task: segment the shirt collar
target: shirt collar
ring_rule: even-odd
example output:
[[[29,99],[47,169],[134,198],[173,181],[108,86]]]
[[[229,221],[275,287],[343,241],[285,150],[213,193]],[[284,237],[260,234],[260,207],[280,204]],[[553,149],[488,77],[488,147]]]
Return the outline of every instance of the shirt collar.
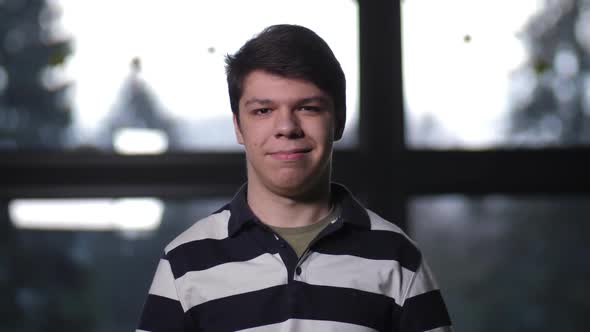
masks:
[[[340,205],[341,209],[341,215],[338,221],[364,228],[370,229],[370,219],[365,209],[355,198],[345,186],[337,183],[331,183],[331,191],[333,202]],[[252,223],[260,223],[260,221],[252,211],[248,205],[247,200],[247,183],[242,185],[228,205],[222,209],[230,209],[230,218],[228,224],[228,233],[230,237],[234,235],[246,225]]]

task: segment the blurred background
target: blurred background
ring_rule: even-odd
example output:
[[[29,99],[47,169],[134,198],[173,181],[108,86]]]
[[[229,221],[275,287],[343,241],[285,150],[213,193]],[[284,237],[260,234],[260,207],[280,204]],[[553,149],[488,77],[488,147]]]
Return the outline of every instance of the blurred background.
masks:
[[[326,39],[341,63],[347,78],[347,129],[334,154],[335,180],[348,186],[367,206],[404,228],[418,243],[437,276],[457,331],[585,331],[590,324],[590,148],[590,0],[534,0],[502,1],[446,0],[365,1],[345,0],[152,1],[0,0],[0,331],[133,331],[164,245],[193,223],[222,206],[245,180],[244,157],[234,138],[222,60],[265,26],[280,23],[304,24]]]

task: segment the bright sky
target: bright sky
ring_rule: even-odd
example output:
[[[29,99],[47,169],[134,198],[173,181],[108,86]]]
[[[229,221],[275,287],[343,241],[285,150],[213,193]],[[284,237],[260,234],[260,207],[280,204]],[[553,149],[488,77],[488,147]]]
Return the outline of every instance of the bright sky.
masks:
[[[143,68],[142,75],[157,93],[160,101],[173,116],[191,121],[223,117],[231,119],[225,81],[223,55],[234,52],[248,39],[268,25],[279,23],[296,23],[310,27],[328,42],[341,62],[347,76],[349,123],[357,121],[358,91],[358,8],[355,0],[288,0],[210,1],[204,7],[200,1],[184,0],[157,1],[153,0],[105,0],[98,2],[67,0],[55,0],[63,9],[61,24],[74,40],[75,52],[67,63],[66,75],[75,81],[74,100],[78,125],[83,129],[93,129],[113,106],[122,83],[129,72],[131,58],[141,57]],[[502,127],[509,104],[510,73],[525,61],[526,53],[518,34],[529,17],[542,7],[540,0],[495,1],[452,0],[407,0],[402,2],[403,23],[404,88],[410,117],[419,119],[428,114],[436,119],[445,130],[470,147],[482,147],[496,143],[503,138]]]
[[[194,120],[224,117],[231,119],[225,81],[223,55],[234,52],[248,39],[268,25],[279,23],[302,24],[314,30],[327,41],[340,61],[347,76],[349,123],[358,120],[358,9],[355,0],[288,0],[210,1],[204,7],[201,2],[192,0],[157,1],[153,0],[106,0],[100,1],[52,0],[63,8],[61,25],[74,40],[75,53],[67,62],[66,75],[75,82],[74,101],[78,124],[83,129],[92,130],[114,105],[121,85],[130,70],[130,60],[135,57],[141,57],[144,78],[151,85],[168,112],[178,118]],[[500,139],[502,119],[507,110],[510,73],[524,61],[526,54],[518,34],[526,20],[540,8],[540,0],[495,1],[452,0],[404,0],[403,5],[403,25],[404,87],[409,113],[416,118],[430,114],[449,132],[471,147],[480,147],[492,144]],[[98,208],[95,218],[84,227],[141,229],[157,227],[162,210],[157,201],[131,202],[133,211],[138,211],[137,204],[148,204],[150,214],[138,225],[119,224],[114,216],[122,215],[129,202],[114,206],[112,201],[88,201],[82,208]],[[53,202],[15,202],[11,208],[12,219],[22,223],[18,227],[71,228],[82,227],[75,217],[60,216],[66,223],[54,224],[55,220],[42,217],[56,214]],[[57,206],[62,211],[72,210]]]
[[[493,144],[502,138],[502,127],[509,104],[510,73],[525,61],[526,51],[518,35],[530,16],[540,9],[541,0],[524,0],[512,1],[506,0],[490,1],[456,0],[439,1],[435,0],[405,0],[403,4],[403,52],[406,104],[412,117],[417,118],[430,114],[448,132],[470,147],[481,147]],[[464,40],[466,36],[471,39],[468,43]]]
[[[61,24],[74,41],[74,54],[67,62],[66,75],[75,81],[75,106],[78,124],[83,128],[94,129],[97,123],[113,106],[122,83],[130,71],[130,62],[133,57],[140,57],[142,62],[142,75],[157,93],[160,101],[173,116],[189,120],[196,120],[221,117],[231,118],[225,78],[223,56],[228,53],[233,53],[248,39],[268,25],[280,23],[294,23],[306,26],[315,31],[327,41],[340,61],[349,82],[347,102],[351,111],[349,121],[355,121],[358,95],[358,32],[357,5],[355,0],[290,0],[209,1],[179,0],[162,1],[146,0],[109,0],[97,1],[55,0],[62,8]]]

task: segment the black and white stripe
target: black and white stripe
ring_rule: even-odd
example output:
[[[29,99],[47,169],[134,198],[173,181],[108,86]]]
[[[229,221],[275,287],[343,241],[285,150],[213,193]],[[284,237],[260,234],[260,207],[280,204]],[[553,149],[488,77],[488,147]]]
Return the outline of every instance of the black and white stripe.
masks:
[[[404,331],[422,331],[443,332],[450,331],[450,321],[441,295],[417,247],[399,228],[360,206],[344,188],[337,186],[334,191],[340,193],[343,215],[337,222],[329,226],[298,263],[291,248],[281,245],[281,240],[255,218],[245,203],[244,188],[226,208],[196,223],[167,246],[158,266],[145,306],[138,331]]]

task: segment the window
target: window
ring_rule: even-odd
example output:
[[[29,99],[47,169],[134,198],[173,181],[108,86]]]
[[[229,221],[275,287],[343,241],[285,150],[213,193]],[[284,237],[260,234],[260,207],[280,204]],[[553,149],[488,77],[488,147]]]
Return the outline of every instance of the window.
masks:
[[[447,149],[451,148],[474,149],[501,147],[587,146],[590,142],[590,105],[588,60],[590,56],[590,10],[580,1],[554,1],[482,2],[463,0],[439,2],[417,0],[402,2],[403,18],[404,85],[408,128],[407,135],[410,146],[417,148]]]
[[[356,2],[351,0],[311,1],[210,1],[205,4],[192,1],[177,1],[172,4],[140,1],[105,1],[83,4],[78,1],[55,0],[18,5],[7,2],[8,11],[4,15],[11,17],[0,35],[4,34],[4,56],[0,58],[0,119],[0,149],[84,150],[93,149],[124,154],[157,154],[169,151],[235,151],[241,148],[235,141],[225,78],[224,57],[237,51],[243,43],[267,26],[280,23],[302,24],[309,27],[324,37],[340,60],[348,80],[347,102],[348,110],[347,129],[339,147],[350,147],[357,143],[356,130],[358,118],[358,11]]]
[[[499,244],[526,244],[529,248],[544,247],[519,261],[529,263],[548,251],[560,257],[570,250],[587,251],[584,219],[587,214],[590,160],[585,120],[573,121],[572,114],[586,120],[586,108],[576,106],[577,113],[568,113],[557,96],[584,91],[587,54],[557,53],[558,48],[536,50],[504,30],[533,20],[536,15],[555,14],[553,21],[576,24],[576,32],[563,38],[570,43],[573,35],[581,51],[586,21],[582,1],[525,1],[510,6],[493,24],[512,14],[509,24],[501,28],[505,41],[521,51],[519,59],[534,59],[532,72],[520,67],[525,76],[495,77],[507,85],[482,90],[485,100],[457,98],[455,84],[469,81],[469,72],[459,75],[453,85],[444,80],[434,85],[438,97],[420,93],[420,84],[429,85],[435,74],[411,71],[411,61],[437,61],[447,70],[450,51],[476,71],[481,57],[469,59],[470,54],[487,54],[489,36],[471,26],[449,35],[458,49],[452,50],[447,45],[427,57],[411,49],[425,40],[410,38],[410,33],[449,31],[418,18],[420,13],[435,13],[449,25],[451,21],[476,23],[482,17],[468,15],[483,9],[496,14],[501,4],[475,4],[453,1],[440,4],[428,1],[429,11],[414,11],[427,3],[423,0],[398,2],[386,0],[364,1],[330,0],[328,9],[352,10],[350,25],[338,25],[350,15],[321,10],[305,13],[329,19],[316,21],[319,34],[345,36],[345,48],[358,41],[358,106],[358,125],[347,126],[356,143],[334,152],[334,180],[346,184],[368,207],[411,232],[422,245],[446,292],[449,309],[459,330],[485,331],[485,327],[477,326],[472,311],[488,304],[482,301],[467,309],[463,304],[472,300],[466,293],[474,283],[462,288],[450,278],[467,279],[465,273],[449,274],[439,262],[472,265],[482,255],[507,249]],[[78,120],[71,90],[61,90],[58,78],[75,74],[73,52],[81,45],[61,43],[59,39],[37,54],[51,54],[51,63],[64,69],[45,73],[41,88],[29,87],[13,91],[41,91],[34,96],[44,96],[43,109],[52,115],[45,117],[0,106],[0,184],[2,253],[0,275],[11,279],[0,286],[3,294],[0,310],[14,318],[0,329],[32,331],[50,329],[45,319],[27,321],[20,306],[45,310],[47,296],[71,286],[74,291],[63,292],[52,307],[76,310],[69,326],[50,325],[62,331],[79,330],[77,323],[95,327],[95,331],[128,331],[140,309],[138,297],[130,298],[126,308],[108,306],[110,292],[96,295],[102,285],[115,288],[125,284],[144,296],[163,243],[200,216],[210,213],[222,201],[226,201],[245,180],[243,155],[224,143],[185,142],[177,150],[160,131],[139,126],[108,136],[110,143],[81,136],[60,129]],[[48,231],[17,229],[9,220],[9,204],[17,199],[109,198],[113,199],[155,197],[164,205],[161,226],[151,233],[108,231]],[[160,89],[152,74],[154,59],[130,51],[118,65],[119,80],[109,81],[110,97],[99,100],[112,107],[125,78],[137,78],[153,91]],[[586,299],[552,298],[555,293],[539,292],[534,308],[517,308],[509,315],[517,328],[530,329],[541,321],[554,322],[538,315],[555,303],[578,303],[580,310],[588,306]],[[27,6],[39,11],[36,2],[6,1],[1,3],[0,22],[16,22],[23,17],[13,15]],[[113,138],[122,142],[149,141],[151,149],[138,156],[114,154]],[[455,255],[456,247],[433,248],[431,238],[451,237],[457,246],[470,243],[478,248],[469,259]],[[0,62],[0,105],[5,105],[14,77],[11,67]],[[22,48],[29,30],[0,35],[0,50]],[[518,114],[506,108],[509,102],[519,106],[527,125],[514,132],[505,130],[517,117],[496,119],[496,114]],[[476,108],[496,106],[480,116],[445,114],[455,102]],[[224,48],[203,37],[202,58],[219,62]],[[106,267],[137,267],[128,281],[94,271]],[[565,238],[572,227],[579,230],[567,250],[548,237],[548,228]],[[63,5],[62,26],[64,33],[73,28],[65,8],[74,1],[55,0],[48,3]],[[536,266],[550,276],[561,268],[563,261],[547,260]],[[100,23],[124,19],[116,14],[90,7]],[[512,242],[511,237],[536,224],[544,226],[524,241]],[[75,277],[63,281],[50,274],[54,265],[72,270]],[[540,80],[531,96],[550,96],[550,101],[535,105],[525,92],[530,91],[530,81]],[[491,67],[516,59],[497,52],[488,57]],[[571,287],[579,287],[581,295],[589,287],[586,281],[570,274]],[[467,134],[447,121],[454,118],[469,124]],[[29,263],[38,261],[46,265],[38,280],[31,277],[37,267]],[[586,316],[570,310],[571,318],[562,324],[582,322]],[[562,73],[574,73],[573,84],[558,84]],[[40,99],[17,95],[32,103],[31,110],[41,110]],[[91,303],[97,306],[90,317],[85,308],[70,303]],[[502,282],[522,282],[518,274],[503,275]],[[504,231],[475,243],[488,229]],[[570,124],[579,124],[579,132],[558,129]],[[162,106],[168,98],[163,92],[154,99]],[[506,256],[497,256],[495,268],[502,268]],[[158,46],[173,44],[174,38],[169,36]],[[52,15],[43,12],[45,30]],[[576,214],[580,218],[560,218],[565,212]],[[577,13],[570,23],[558,18]],[[573,140],[561,135],[575,132],[580,134]],[[583,106],[581,94],[575,94],[574,101]],[[437,99],[442,102],[426,107],[419,106]],[[560,325],[558,330],[575,330],[570,325]],[[196,15],[208,12],[200,7],[194,9]],[[547,280],[535,279],[536,285],[546,285]],[[168,6],[157,13],[180,9]],[[136,2],[127,1],[112,6],[126,6]],[[452,93],[442,95],[443,88],[452,88]],[[352,60],[344,67],[353,68],[357,60]],[[87,60],[100,69],[102,62]],[[115,317],[113,308],[126,314]],[[489,136],[472,138],[481,131]],[[72,106],[67,116],[59,112]],[[477,82],[486,81],[486,77],[478,76]],[[17,63],[19,69],[32,66]],[[51,324],[67,324],[58,319]],[[283,15],[272,18],[283,22]]]
[[[590,308],[586,296],[590,278],[590,266],[586,263],[590,248],[590,226],[587,222],[590,218],[590,196],[584,196],[523,196],[493,195],[481,197],[457,195],[415,197],[410,204],[410,232],[423,250],[442,288],[457,330],[470,331],[503,331],[516,329],[520,331],[581,331],[588,325],[589,320],[586,314]]]
[[[0,307],[4,317],[0,325],[1,331],[130,331],[135,329],[159,259],[163,254],[164,246],[200,218],[207,216],[225,204],[232,197],[220,197],[205,199],[186,198],[180,199],[161,199],[162,209],[158,227],[146,229],[131,228],[150,208],[149,203],[140,214],[137,205],[127,212],[122,202],[100,207],[102,211],[93,210],[92,205],[98,206],[109,199],[100,199],[54,202],[61,206],[73,203],[70,208],[84,208],[87,214],[77,213],[77,224],[73,222],[67,210],[51,214],[54,228],[50,229],[47,217],[38,213],[44,209],[38,200],[13,200],[9,203],[0,204],[0,233],[3,237],[0,270],[3,281],[1,287],[3,298]],[[104,227],[99,230],[89,230],[87,225],[108,225],[110,220],[106,215],[121,220],[126,227]],[[46,209],[50,200],[44,200]]]

